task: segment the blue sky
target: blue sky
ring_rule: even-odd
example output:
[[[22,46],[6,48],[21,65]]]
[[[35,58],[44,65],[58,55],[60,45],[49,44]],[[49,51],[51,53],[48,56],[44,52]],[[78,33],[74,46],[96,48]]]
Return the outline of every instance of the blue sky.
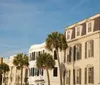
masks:
[[[65,27],[83,19],[84,19],[97,13],[100,13],[100,0],[0,0],[0,56],[7,57],[8,57],[15,54],[20,52],[24,52],[27,53],[29,49],[29,47],[33,44],[41,43],[44,42],[48,34],[54,31],[58,31],[63,33],[65,29]]]

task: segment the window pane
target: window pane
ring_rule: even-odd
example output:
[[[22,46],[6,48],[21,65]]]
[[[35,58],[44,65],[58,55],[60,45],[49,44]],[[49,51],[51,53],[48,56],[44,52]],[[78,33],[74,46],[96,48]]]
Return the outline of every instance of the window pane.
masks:
[[[88,32],[91,32],[92,30],[92,23],[88,23]]]
[[[57,54],[55,50],[54,53],[54,59],[57,59]]]
[[[70,31],[68,31],[67,34],[67,39],[70,39]]]
[[[88,69],[88,83],[92,83],[93,85],[94,81],[94,68],[92,67]]]
[[[57,67],[54,67],[53,74],[54,77],[57,77]]]
[[[81,35],[80,34],[80,27],[78,27],[77,30],[77,36]]]

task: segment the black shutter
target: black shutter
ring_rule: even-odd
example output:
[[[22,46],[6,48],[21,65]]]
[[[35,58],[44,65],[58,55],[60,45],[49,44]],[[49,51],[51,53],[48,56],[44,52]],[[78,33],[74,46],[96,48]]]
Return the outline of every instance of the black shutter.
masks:
[[[71,62],[71,55],[72,47],[70,47],[69,50],[69,62]]]
[[[80,53],[80,58],[79,59],[83,58],[82,57],[82,44],[80,44],[80,51],[79,55]]]
[[[87,68],[85,68],[85,78],[84,76],[85,80],[85,84],[87,84]]]
[[[75,84],[75,69],[73,69],[73,84]]]
[[[94,57],[94,40],[90,41],[92,42],[92,48],[91,46],[92,52],[92,57]]]
[[[76,46],[74,46],[73,49],[73,61],[77,60],[76,59]]]
[[[85,42],[85,58],[87,58],[87,42]]]
[[[81,84],[81,69],[79,69],[79,84]]]

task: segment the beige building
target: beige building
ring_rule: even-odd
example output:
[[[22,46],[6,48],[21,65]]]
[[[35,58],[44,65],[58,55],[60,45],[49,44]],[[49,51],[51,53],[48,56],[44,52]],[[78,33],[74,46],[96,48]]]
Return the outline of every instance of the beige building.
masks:
[[[76,23],[70,26],[65,29],[66,38],[68,43],[68,48],[66,54],[66,62],[65,64],[66,68],[66,72],[65,81],[66,79],[65,85],[98,85],[99,82],[100,84],[100,14],[97,14],[91,17]]]
[[[21,71],[15,68],[17,67],[13,65],[13,61],[15,54],[14,56],[10,56],[10,58],[5,58],[4,57],[3,62],[9,65],[10,70],[7,74],[6,72],[6,85],[20,85],[21,83]],[[23,84],[25,84],[25,79],[27,78],[28,74],[27,70],[24,68],[23,71]],[[5,82],[2,80],[2,85],[5,85]],[[2,79],[4,79],[4,75],[3,78]]]
[[[3,58],[1,56],[0,59],[0,65],[3,61]]]

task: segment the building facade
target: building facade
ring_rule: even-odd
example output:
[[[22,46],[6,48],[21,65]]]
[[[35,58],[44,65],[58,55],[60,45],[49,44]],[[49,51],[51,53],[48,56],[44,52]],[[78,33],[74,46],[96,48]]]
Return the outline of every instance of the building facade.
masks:
[[[4,74],[2,77],[2,85],[5,85],[5,83],[6,82],[6,85],[19,85],[21,84],[21,71],[16,68],[17,67],[13,65],[13,62],[14,56],[17,56],[15,55],[11,56],[9,57],[11,58],[5,58],[3,59],[3,63],[5,63],[9,66],[10,70],[10,71],[6,73],[5,78],[6,76],[6,81],[5,81],[4,80]],[[24,68],[23,71],[23,85],[25,84],[25,78],[27,78],[28,74],[28,72],[26,68]]]
[[[99,82],[100,84],[100,14],[96,14],[98,15],[95,15],[87,19],[81,21],[70,26],[66,28],[65,32],[68,45],[68,48],[66,52],[66,62],[65,64],[66,68],[66,72],[65,81],[66,79],[65,85],[98,85]]]
[[[3,59],[4,58],[0,57],[0,64],[3,63]]]
[[[59,72],[58,67],[57,56],[55,50],[51,51],[53,52],[48,51],[45,47],[45,43],[41,43],[43,44],[32,45],[29,50],[29,56],[30,54],[29,61],[29,85],[48,85],[47,80],[47,75],[45,69],[42,69],[38,70],[36,66],[36,57],[38,57],[40,53],[47,52],[45,53],[50,53],[53,57],[56,63],[55,67],[53,68],[55,69],[49,70],[50,80],[51,85],[60,85],[59,78]],[[59,52],[60,57],[63,53],[64,52]],[[62,59],[59,60],[62,62]]]

